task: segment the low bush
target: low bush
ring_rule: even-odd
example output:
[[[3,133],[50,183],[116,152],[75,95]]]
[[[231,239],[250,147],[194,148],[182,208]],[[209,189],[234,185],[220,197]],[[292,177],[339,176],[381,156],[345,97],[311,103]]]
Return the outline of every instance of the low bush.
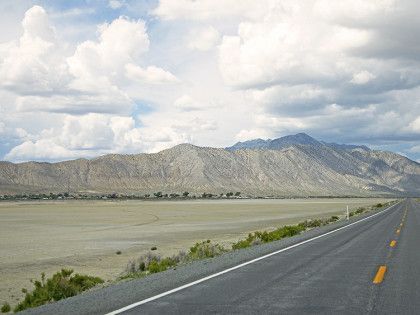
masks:
[[[298,224],[298,226],[299,226],[306,229],[311,228],[319,227],[325,224],[325,221],[324,221],[320,219],[313,219],[309,220],[306,220]]]
[[[214,244],[209,240],[200,243],[196,243],[195,245],[191,247],[187,255],[190,260],[194,260],[208,258],[212,258],[226,252],[226,249],[222,247],[222,246],[218,244]]]
[[[358,209],[354,211],[349,213],[349,217],[352,217],[356,215],[360,215],[361,214],[368,210],[369,209],[363,208],[365,207],[362,207],[358,208]]]
[[[33,292],[29,292],[25,289],[21,290],[26,294],[24,300],[18,304],[14,310],[16,312],[24,310],[29,308],[39,306],[51,302],[56,301],[76,295],[95,286],[104,282],[101,278],[77,274],[73,275],[73,270],[62,269],[61,271],[54,274],[51,278],[45,279],[45,274],[42,273],[40,282],[39,280],[31,281],[34,286]]]
[[[285,226],[269,232],[267,231],[250,233],[246,239],[240,240],[232,245],[232,249],[235,250],[248,247],[262,243],[266,243],[282,239],[283,238],[293,236],[299,234],[306,229],[305,224],[300,224],[296,225],[290,226]]]
[[[5,302],[5,304],[4,302],[1,308],[1,312],[3,313],[7,313],[11,311],[11,307],[10,307],[9,303]]]
[[[147,269],[149,272],[150,273],[155,273],[164,271],[172,267],[176,266],[178,262],[175,259],[167,257],[159,261],[155,260],[151,261],[148,266]]]
[[[355,214],[360,214],[366,211],[366,208],[362,207],[358,208],[355,212]]]
[[[245,248],[252,246],[253,243],[257,241],[256,236],[255,238],[255,233],[250,233],[246,239],[240,240],[232,245],[232,249],[235,250]],[[261,240],[257,240],[260,241],[261,243]]]
[[[127,264],[126,271],[126,275],[121,278],[139,277],[148,274],[161,272],[174,267],[180,264],[195,260],[214,257],[228,251],[219,244],[214,244],[209,240],[205,241],[199,242],[190,248],[188,254],[181,250],[176,256],[161,258],[160,256],[150,252],[142,256],[136,260],[131,261]]]

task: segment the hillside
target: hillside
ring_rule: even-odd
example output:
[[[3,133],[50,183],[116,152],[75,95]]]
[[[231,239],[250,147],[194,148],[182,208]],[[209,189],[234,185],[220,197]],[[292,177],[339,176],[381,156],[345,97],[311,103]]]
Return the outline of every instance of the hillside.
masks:
[[[45,163],[31,162],[16,164],[8,162],[0,162],[0,194],[54,192],[125,193],[178,192],[187,191],[195,193],[217,193],[231,191],[240,191],[244,194],[257,195],[293,196],[360,195],[396,194],[411,195],[420,194],[420,164],[394,153],[371,150],[364,146],[331,144],[318,141],[304,133],[272,140],[254,140],[237,144],[228,148],[207,148],[184,144],[153,154],[120,155],[116,154],[103,156],[90,160],[83,159],[54,163]]]

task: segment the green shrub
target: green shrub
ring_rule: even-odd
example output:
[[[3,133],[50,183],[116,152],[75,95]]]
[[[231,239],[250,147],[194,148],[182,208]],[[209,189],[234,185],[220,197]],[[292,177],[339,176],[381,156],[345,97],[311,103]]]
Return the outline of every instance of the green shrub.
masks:
[[[195,244],[195,245],[191,247],[187,255],[189,260],[193,260],[207,258],[211,258],[219,255],[227,251],[222,246],[218,244],[212,244],[210,240],[206,240],[208,241],[199,242]]]
[[[314,219],[310,219],[312,220],[306,220],[298,224],[298,226],[305,228],[305,229],[319,227],[321,226],[329,223],[328,220]]]
[[[339,217],[337,216],[330,216],[332,217],[328,220],[331,222],[334,222],[339,220]]]
[[[172,257],[162,258],[158,255],[157,255],[150,252],[142,256],[138,259],[134,261],[130,261],[127,266],[126,270],[128,274],[130,274],[134,276],[138,276],[142,274],[155,273],[167,270],[168,269],[177,265],[180,261],[181,254]]]
[[[361,207],[359,208],[355,211],[355,214],[360,214],[364,212],[365,212],[366,208]]]
[[[243,239],[245,240],[240,240],[232,245],[232,249],[234,250],[250,247],[252,242],[252,239],[251,241],[248,239]]]
[[[161,272],[174,267],[181,263],[186,263],[186,262],[199,259],[214,257],[228,251],[218,244],[212,244],[210,240],[199,242],[190,248],[188,254],[181,250],[177,255],[170,257],[163,258],[150,252],[136,260],[130,261],[127,265],[126,270],[127,274],[122,278],[137,277],[153,273]]]
[[[249,247],[261,243],[266,243],[282,239],[282,238],[289,237],[299,234],[307,228],[303,225],[298,224],[293,226],[285,226],[269,232],[267,231],[250,233],[246,239],[238,241],[232,245],[232,249],[234,250]]]
[[[10,312],[11,308],[9,304],[10,303],[5,302],[5,304],[4,302],[1,308],[1,312],[3,313],[7,313]]]
[[[175,259],[169,258],[165,258],[157,262],[156,260],[150,262],[150,263],[148,266],[148,271],[151,273],[155,273],[164,271],[172,267],[176,266],[177,263]]]
[[[56,273],[50,279],[45,279],[45,275],[43,272],[41,276],[41,280],[30,281],[34,284],[34,289],[31,293],[26,290],[21,290],[26,294],[24,300],[18,304],[14,310],[16,312],[24,310],[33,307],[39,306],[53,301],[57,301],[62,299],[76,295],[97,285],[104,282],[101,278],[84,275],[76,274],[72,276],[73,270],[62,269],[61,271]]]
[[[384,205],[382,203],[378,203],[375,207],[378,208],[380,208]]]

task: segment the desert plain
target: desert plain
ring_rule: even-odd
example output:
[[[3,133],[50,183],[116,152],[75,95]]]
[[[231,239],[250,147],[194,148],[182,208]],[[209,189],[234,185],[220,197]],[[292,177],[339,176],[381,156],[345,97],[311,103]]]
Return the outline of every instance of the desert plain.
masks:
[[[123,273],[128,261],[148,252],[153,247],[157,247],[156,253],[163,255],[170,255],[182,250],[186,250],[197,241],[210,239],[227,246],[254,230],[269,230],[282,225],[296,223],[309,218],[328,217],[332,215],[344,215],[347,204],[352,209],[362,206],[372,205],[390,200],[377,198],[335,198],[331,199],[269,199],[154,201],[41,201],[0,202],[0,302],[7,301],[14,305],[22,296],[21,288],[32,288],[30,279],[39,278],[43,271],[48,276],[63,268],[72,268],[75,272],[99,276],[106,280],[112,281]]]

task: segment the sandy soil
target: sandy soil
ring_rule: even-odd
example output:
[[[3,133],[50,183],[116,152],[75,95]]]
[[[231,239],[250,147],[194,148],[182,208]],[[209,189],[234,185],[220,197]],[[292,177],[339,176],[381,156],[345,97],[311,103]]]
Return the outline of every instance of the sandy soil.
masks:
[[[353,208],[365,205],[370,205],[386,201],[382,199],[295,199],[291,200],[231,200],[209,201],[114,201],[4,202],[0,204],[0,302],[7,301],[12,304],[22,297],[21,288],[31,288],[30,278],[39,278],[41,271],[49,275],[64,267],[73,269],[77,272],[100,276],[107,280],[115,279],[124,269],[128,261],[148,251],[153,246],[157,246],[157,252],[162,255],[171,254],[187,248],[197,241],[209,239],[228,245],[253,230],[270,229],[280,225],[299,222],[306,218],[323,217],[344,213],[346,204]],[[117,255],[116,251],[121,251],[122,255]]]

